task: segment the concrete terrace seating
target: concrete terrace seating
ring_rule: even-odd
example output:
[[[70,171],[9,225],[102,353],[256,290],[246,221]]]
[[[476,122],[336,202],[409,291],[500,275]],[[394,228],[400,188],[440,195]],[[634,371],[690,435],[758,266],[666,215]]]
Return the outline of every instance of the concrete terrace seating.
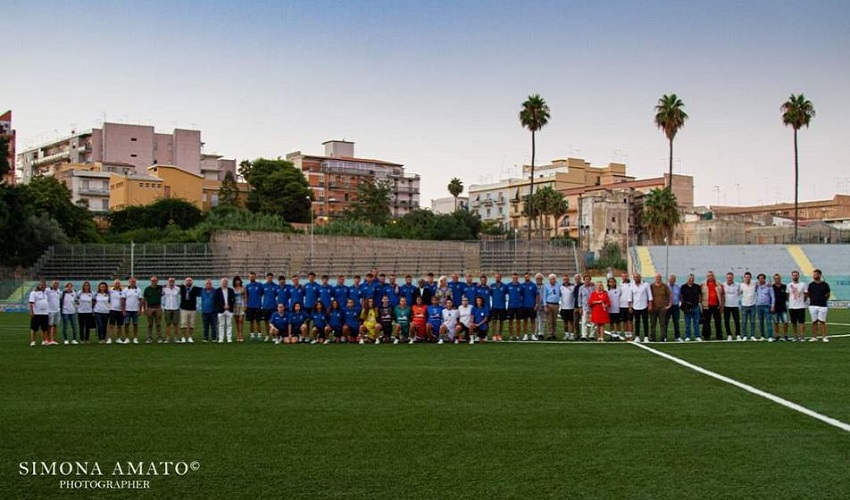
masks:
[[[788,252],[786,245],[717,245],[713,246],[669,246],[669,264],[666,274],[675,274],[682,283],[689,272],[695,274],[697,281],[703,281],[707,271],[712,270],[720,279],[731,270],[739,279],[746,271],[750,271],[754,276],[761,272],[770,275],[778,271],[786,280],[790,279],[790,272],[798,267]],[[665,275],[665,246],[653,246],[648,248],[656,271]]]

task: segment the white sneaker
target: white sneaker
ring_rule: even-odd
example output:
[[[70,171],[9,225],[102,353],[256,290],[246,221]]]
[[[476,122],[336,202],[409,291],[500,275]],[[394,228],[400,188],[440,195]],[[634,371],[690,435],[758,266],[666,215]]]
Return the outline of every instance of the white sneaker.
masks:
[[[682,342],[684,341],[680,338],[678,338],[677,337],[676,342]]]
[[[360,344],[362,345],[365,344],[365,340],[360,340],[359,343]]]
[[[531,338],[532,341],[537,341],[539,340],[537,336],[538,335],[532,335]]]
[[[186,339],[185,337],[181,337],[179,341],[176,341],[176,343],[186,343]]]
[[[138,339],[139,338],[134,338],[133,340],[133,344],[139,344]]]
[[[227,338],[226,342],[228,343],[232,343],[232,338]]]
[[[703,338],[701,337],[696,337],[696,341],[701,342],[703,341]]]
[[[194,343],[193,338],[194,337],[189,337],[188,339],[188,343]]]
[[[459,340],[457,339],[455,339],[453,343],[455,344],[459,344]]]
[[[563,337],[563,341],[567,341],[569,340],[569,336],[568,334],[564,334]]]
[[[809,342],[817,342],[817,337],[813,337],[809,339]]]
[[[732,341],[733,340],[731,335],[728,335],[726,340],[728,341]],[[737,339],[740,340],[740,338]]]
[[[330,340],[328,339],[327,339],[322,343],[325,345],[326,345],[330,344]]]
[[[741,341],[743,340],[741,336],[739,335],[737,335],[736,338],[737,341]],[[726,340],[731,340],[731,335],[729,339]]]
[[[264,341],[267,342],[271,341],[270,340],[270,338],[268,335],[266,336]]]
[[[279,338],[275,338],[272,342],[276,345],[280,344],[280,340]]]
[[[415,343],[415,339],[411,338],[408,343],[409,344],[413,344]]]
[[[643,338],[643,342],[648,344],[649,340],[648,336],[644,336]]]
[[[522,341],[528,341],[529,339],[529,338],[528,334],[526,334],[522,337]]]
[[[376,338],[375,342],[373,343],[377,344],[380,344],[381,342],[379,338]]]
[[[112,340],[113,339],[109,338],[106,340],[106,344],[112,344]]]
[[[749,341],[756,341],[756,338],[752,336],[750,336],[749,339]]]
[[[637,335],[634,339],[634,343],[641,343],[641,338],[638,336]]]
[[[69,345],[69,341],[68,340],[64,340],[64,345]]]
[[[829,341],[828,337],[824,336],[822,339],[823,342],[829,342]]]
[[[29,345],[31,346],[29,347],[33,347],[36,346],[36,342],[35,341],[31,341]]]
[[[686,337],[684,341],[686,342],[690,342],[691,340],[691,338],[690,337]]]
[[[470,338],[469,344],[472,345],[475,343],[475,339],[473,337],[471,340]]]
[[[769,344],[770,343],[774,342],[774,337],[773,339],[772,337],[768,339]]]
[[[439,345],[443,344],[444,343],[443,339],[441,339],[436,343]]]
[[[393,342],[393,344],[399,344],[399,339],[397,338],[395,338]]]
[[[318,341],[314,339],[315,340],[313,340],[309,343],[312,345],[317,344]]]
[[[763,335],[761,338],[760,336],[757,340],[761,342],[765,341],[765,337]]]

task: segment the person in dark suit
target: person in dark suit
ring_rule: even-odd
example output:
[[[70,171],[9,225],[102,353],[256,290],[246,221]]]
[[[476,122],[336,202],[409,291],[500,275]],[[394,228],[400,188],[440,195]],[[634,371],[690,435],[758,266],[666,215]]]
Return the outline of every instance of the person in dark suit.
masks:
[[[417,297],[422,297],[422,304],[430,304],[431,298],[433,295],[433,290],[429,287],[424,279],[420,279],[418,286],[413,292],[413,300],[415,304]]]
[[[236,300],[236,295],[234,289],[229,287],[228,279],[224,277],[221,281],[221,287],[215,290],[214,299],[215,309],[218,315],[218,343],[222,343],[226,340],[228,343],[232,342],[232,324],[233,312]]]

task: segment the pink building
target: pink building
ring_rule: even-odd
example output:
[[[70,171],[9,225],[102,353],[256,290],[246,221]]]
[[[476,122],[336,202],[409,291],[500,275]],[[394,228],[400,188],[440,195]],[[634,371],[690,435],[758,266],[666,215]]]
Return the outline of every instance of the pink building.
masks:
[[[72,131],[71,135],[21,152],[18,156],[23,171],[22,176],[24,182],[39,174],[52,175],[64,164],[131,164],[139,175],[147,175],[147,168],[153,165],[172,165],[209,178],[223,178],[225,170],[236,170],[235,160],[226,160],[217,155],[204,155],[202,149],[201,132],[197,130],[174,129],[171,133],[157,133],[153,126],[106,122],[102,127],[83,132]]]

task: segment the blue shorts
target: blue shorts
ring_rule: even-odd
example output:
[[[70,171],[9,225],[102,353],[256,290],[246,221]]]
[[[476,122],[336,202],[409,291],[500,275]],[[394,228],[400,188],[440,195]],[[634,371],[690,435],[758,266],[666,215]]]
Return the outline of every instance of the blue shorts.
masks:
[[[772,322],[775,323],[787,323],[788,321],[788,315],[786,311],[779,311],[781,312],[777,312],[771,313]]]
[[[139,320],[139,311],[125,311],[124,324],[132,324],[137,325]]]

